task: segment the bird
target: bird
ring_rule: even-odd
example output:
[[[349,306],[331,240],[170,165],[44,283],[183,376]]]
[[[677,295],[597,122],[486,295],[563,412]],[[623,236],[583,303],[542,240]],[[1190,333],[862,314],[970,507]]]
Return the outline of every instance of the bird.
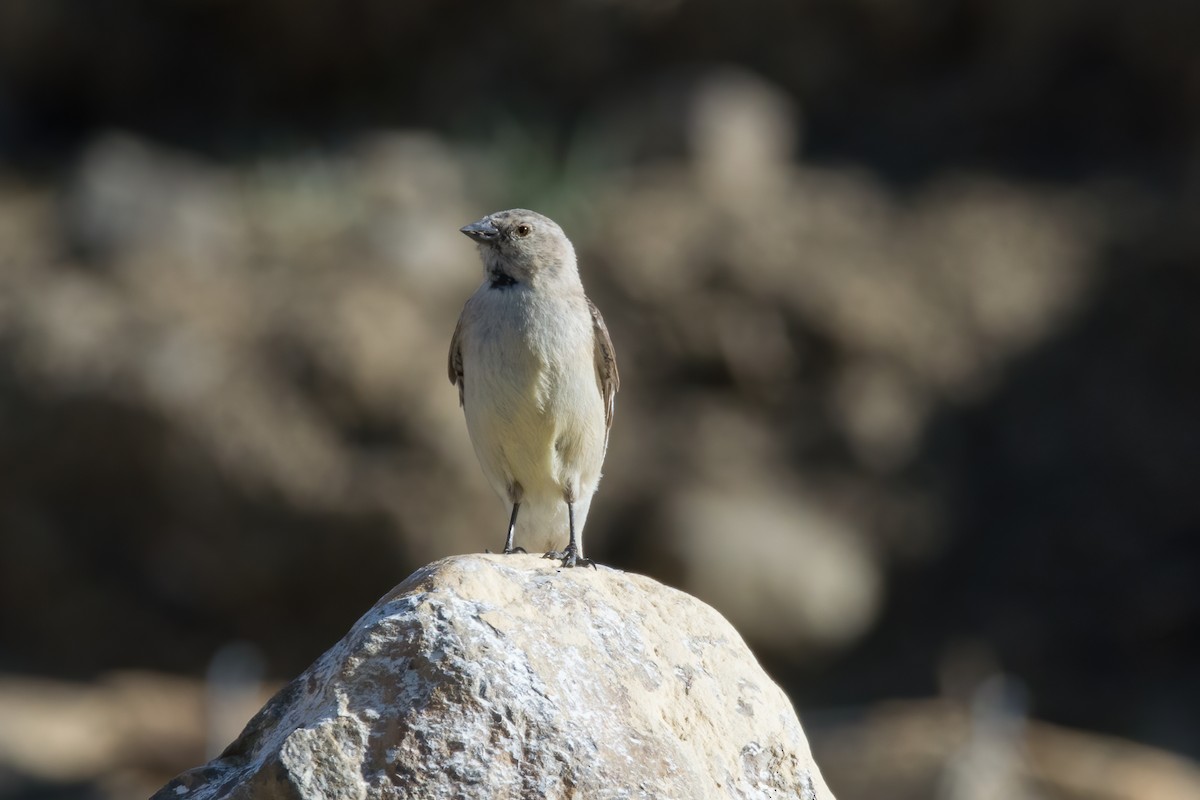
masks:
[[[601,312],[584,292],[573,245],[558,224],[542,214],[521,208],[492,213],[459,229],[477,244],[484,270],[484,281],[466,302],[450,341],[448,377],[456,387],[472,445],[488,483],[511,509],[503,553],[528,552],[516,543],[547,550],[543,557],[560,560],[563,567],[597,566],[583,554],[582,534],[605,457],[620,383],[615,351]],[[565,548],[558,550],[564,532],[568,535]]]

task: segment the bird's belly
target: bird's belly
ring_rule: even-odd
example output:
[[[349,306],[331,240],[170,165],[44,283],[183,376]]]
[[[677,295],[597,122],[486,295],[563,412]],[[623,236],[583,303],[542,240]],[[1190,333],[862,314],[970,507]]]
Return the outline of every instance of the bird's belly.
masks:
[[[532,357],[521,348],[496,346],[485,341],[473,352],[464,354],[464,409],[469,433],[484,471],[502,495],[504,485],[513,480],[519,480],[527,491],[535,488],[531,484],[543,477],[548,480],[551,472],[549,458],[554,436],[553,421],[540,396],[539,381],[541,370]]]
[[[554,370],[526,347],[500,346],[486,342],[474,353],[464,353],[464,409],[470,436],[483,469],[496,491],[504,497],[511,482],[518,482],[526,498],[540,497],[560,499],[568,485],[577,492],[593,488],[599,477],[599,462],[603,456],[603,404],[590,370]]]

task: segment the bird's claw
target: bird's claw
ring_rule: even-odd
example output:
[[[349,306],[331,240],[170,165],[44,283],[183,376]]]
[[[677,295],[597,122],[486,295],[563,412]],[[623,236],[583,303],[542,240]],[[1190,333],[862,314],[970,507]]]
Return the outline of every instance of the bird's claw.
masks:
[[[524,554],[528,552],[523,547],[518,546],[511,548],[507,548],[500,552],[505,555],[510,555],[516,553],[520,553]],[[485,549],[485,554],[493,554],[489,547]]]
[[[594,560],[588,558],[584,558],[579,556],[576,548],[569,544],[563,552],[553,551],[549,551],[543,555],[543,559],[550,559],[561,560],[563,568],[567,568],[592,566],[594,570],[598,568]]]

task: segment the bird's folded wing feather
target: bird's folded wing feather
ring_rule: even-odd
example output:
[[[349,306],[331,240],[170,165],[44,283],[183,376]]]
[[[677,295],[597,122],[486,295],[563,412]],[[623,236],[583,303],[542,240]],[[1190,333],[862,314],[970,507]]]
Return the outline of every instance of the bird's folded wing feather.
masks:
[[[464,406],[464,385],[462,353],[460,341],[465,313],[459,318],[451,340],[448,359],[448,374],[450,382],[458,387],[460,406]]]
[[[604,401],[606,429],[606,446],[608,432],[611,428],[615,407],[615,395],[619,388],[620,383],[614,348],[609,333],[599,310],[589,298],[587,301],[593,324],[594,338],[594,359],[598,388]]]

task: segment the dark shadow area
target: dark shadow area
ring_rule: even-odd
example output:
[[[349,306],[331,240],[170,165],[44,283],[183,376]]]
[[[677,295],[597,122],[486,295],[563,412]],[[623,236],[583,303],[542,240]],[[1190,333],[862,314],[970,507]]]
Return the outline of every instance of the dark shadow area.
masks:
[[[812,160],[862,163],[898,182],[918,182],[949,168],[983,168],[1047,179],[1074,180],[1116,170],[1141,172],[1167,184],[1178,179],[1172,165],[1191,148],[1197,124],[1188,74],[1195,64],[1194,33],[1200,29],[1200,9],[1179,0],[1063,6],[1026,2],[961,3],[935,0],[895,7],[868,3],[764,3],[751,13],[710,0],[641,5],[613,3],[498,7],[483,15],[470,3],[314,2],[300,8],[275,0],[240,4],[65,0],[19,0],[0,9],[0,150],[14,166],[51,165],[100,130],[123,129],[179,146],[225,157],[340,145],[365,128],[419,125],[485,141],[510,125],[535,122],[558,148],[582,136],[596,109],[643,93],[662,77],[713,64],[737,64],[756,71],[797,98],[806,118],[805,152]]]
[[[926,696],[938,690],[936,679],[956,650],[982,644],[998,668],[1022,681],[1034,699],[1032,714],[1057,723],[1130,736],[1194,756],[1200,755],[1200,734],[1191,711],[1200,704],[1200,587],[1195,578],[1200,556],[1200,415],[1200,326],[1193,304],[1200,291],[1196,244],[1180,242],[1174,231],[1157,229],[1113,251],[1087,306],[1060,333],[1009,368],[999,389],[980,404],[940,411],[909,480],[937,497],[946,514],[947,549],[931,562],[895,571],[884,615],[870,638],[799,691],[800,702],[852,702],[865,690],[880,698]]]
[[[0,380],[0,476],[0,528],[0,636],[5,641],[0,669],[73,679],[89,678],[114,669],[144,668],[184,673],[202,671],[215,651],[231,640],[249,641],[262,648],[272,675],[296,674],[341,634],[370,604],[410,572],[391,521],[368,512],[339,514],[307,512],[230,483],[184,435],[148,410],[99,395],[52,396],[29,394],[6,373]]]

